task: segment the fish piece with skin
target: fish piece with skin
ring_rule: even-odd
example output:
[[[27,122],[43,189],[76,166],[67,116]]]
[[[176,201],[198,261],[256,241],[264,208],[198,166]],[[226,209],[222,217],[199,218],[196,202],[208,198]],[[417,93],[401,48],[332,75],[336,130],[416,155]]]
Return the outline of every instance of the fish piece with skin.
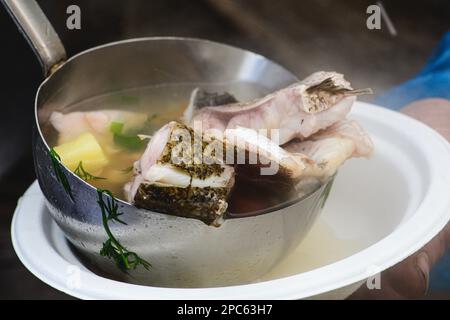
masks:
[[[196,120],[202,124],[201,129],[204,133],[212,129],[223,130],[241,127],[256,129],[265,129],[269,130],[274,129],[279,130],[278,141],[274,141],[282,145],[293,139],[297,138],[302,140],[319,131],[346,117],[356,99],[355,95],[369,93],[370,89],[358,90],[353,90],[349,82],[345,80],[342,74],[321,71],[313,74],[300,82],[256,100],[245,103],[237,103],[220,106],[203,107],[189,113],[193,117],[183,120],[189,122],[191,126],[195,126]]]
[[[218,225],[227,207],[227,197],[234,184],[234,170],[232,166],[226,165],[219,159],[209,164],[202,161],[197,161],[195,151],[195,143],[203,151],[207,143],[194,134],[193,130],[178,122],[173,121],[164,126],[154,134],[141,158],[134,165],[135,175],[132,181],[125,186],[125,191],[129,202],[146,209],[184,217],[199,219],[207,224]]]
[[[142,113],[118,110],[100,110],[96,111],[77,111],[64,114],[56,111],[52,112],[49,119],[50,123],[59,133],[58,140],[58,145],[72,140],[84,133],[89,132],[95,135],[109,132],[109,129],[112,122],[120,122],[124,124],[124,131],[128,128],[134,128],[142,126],[147,120],[147,115]]]
[[[231,160],[226,158],[226,164],[235,164],[237,172],[246,172],[245,175],[260,176],[268,176],[267,179],[278,179],[297,180],[301,175],[307,164],[305,164],[306,158],[301,155],[293,155],[282,148],[265,135],[255,130],[241,127],[233,129],[228,129],[224,131],[223,141],[225,146],[225,150],[229,150],[230,148],[234,148],[234,156]]]
[[[220,156],[229,164],[241,171],[246,167],[247,174],[251,172],[256,175],[270,175],[270,170],[269,166],[275,164],[280,171],[274,174],[289,177],[294,177],[297,173],[299,166],[292,157],[292,156],[264,135],[253,129],[241,127],[233,129],[227,129],[223,131],[216,129],[210,130],[203,135],[208,140],[215,139],[208,147],[212,148],[218,147],[219,152],[230,152],[226,154]],[[231,103],[238,102],[236,98],[231,94],[227,92],[219,93],[214,93],[208,92],[197,87],[191,95],[189,104],[184,113],[183,119],[191,119],[194,112],[202,108],[210,106],[219,106],[224,104],[224,102]],[[231,153],[231,159],[228,158]]]
[[[326,129],[322,130],[303,141],[295,140],[281,147],[266,137],[251,129],[246,128],[226,129],[223,140],[226,144],[235,146],[238,152],[244,150],[246,155],[244,164],[237,162],[236,172],[239,177],[255,183],[262,182],[271,184],[285,191],[288,190],[302,181],[324,181],[336,173],[337,169],[347,160],[353,157],[370,157],[373,151],[373,143],[366,131],[355,120],[341,120]],[[257,157],[258,161],[249,161],[250,155]]]
[[[223,132],[217,131],[213,134],[214,140],[209,146],[216,146],[223,149],[226,153],[223,157],[226,164],[233,164],[235,168],[237,185],[241,191],[244,184],[246,188],[254,189],[261,188],[271,190],[270,193],[278,199],[283,196],[286,199],[300,193],[296,186],[306,176],[311,175],[311,171],[316,170],[316,164],[310,158],[303,154],[299,153],[291,153],[285,150],[276,143],[267,137],[264,131],[260,132],[252,129],[239,127],[235,129],[227,129]],[[315,190],[321,183],[315,183],[304,187],[305,192]],[[234,199],[239,198],[234,195]]]
[[[271,199],[288,199],[299,194],[299,192],[295,187],[303,177],[304,171],[314,164],[307,156],[300,154],[293,154],[288,152],[275,143],[262,132],[247,128],[239,127],[235,129],[228,129],[224,132],[216,131],[212,138],[206,137],[212,141],[205,150],[206,155],[213,153],[217,156],[221,157],[226,164],[234,166],[236,177],[236,186],[238,191],[234,190],[232,195],[233,201],[237,199],[241,202],[242,198],[236,195],[236,192],[241,192],[246,188],[253,189],[270,190]],[[305,192],[314,190],[319,186],[315,184],[315,188],[305,188]],[[246,195],[251,196],[252,192],[247,189]],[[207,150],[210,146],[212,150]],[[236,211],[236,206],[232,209]]]
[[[192,92],[190,97],[188,106],[184,112],[181,120],[185,123],[189,123],[193,117],[196,111],[200,109],[205,107],[225,105],[226,104],[237,103],[238,101],[233,95],[227,92],[220,93],[214,92],[208,92],[200,88],[195,88]]]
[[[370,157],[373,151],[373,143],[370,137],[364,129],[355,120],[342,120],[325,129],[313,135],[304,141],[292,141],[283,147],[288,152],[295,154],[300,154],[309,158],[313,163],[304,170],[303,177],[314,177],[322,179],[332,176],[345,161],[353,157]]]

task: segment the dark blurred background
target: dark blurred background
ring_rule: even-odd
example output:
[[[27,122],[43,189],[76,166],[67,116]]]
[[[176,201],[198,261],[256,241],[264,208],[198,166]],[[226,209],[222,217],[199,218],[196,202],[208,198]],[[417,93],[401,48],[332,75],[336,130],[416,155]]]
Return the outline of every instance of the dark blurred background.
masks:
[[[260,53],[280,63],[301,77],[317,70],[333,70],[344,73],[356,87],[372,87],[377,95],[414,76],[424,64],[442,35],[450,29],[450,0],[411,1],[407,0],[386,0],[382,2],[398,34],[393,37],[383,20],[381,30],[370,30],[366,28],[367,7],[377,1],[355,0],[338,1],[334,0],[199,0],[192,1],[174,0],[40,0],[39,3],[60,36],[69,56],[96,45],[128,38],[154,36],[183,36],[205,38],[234,45]],[[31,131],[35,90],[43,79],[39,63],[2,6],[0,12],[0,34],[3,40],[1,55],[1,93],[3,98],[0,108],[2,122],[0,130],[0,298],[24,298],[43,299],[68,297],[42,283],[23,267],[12,249],[9,230],[12,215],[18,199],[35,178],[31,155]],[[81,9],[81,30],[67,30],[66,25],[66,7],[76,3]],[[439,294],[431,292],[431,296]]]

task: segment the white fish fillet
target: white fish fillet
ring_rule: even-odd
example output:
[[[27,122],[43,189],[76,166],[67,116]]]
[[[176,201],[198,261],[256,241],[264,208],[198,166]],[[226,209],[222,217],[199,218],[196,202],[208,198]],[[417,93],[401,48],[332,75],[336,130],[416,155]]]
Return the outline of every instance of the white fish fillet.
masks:
[[[342,120],[324,130],[318,132],[304,141],[292,141],[283,147],[285,150],[294,154],[301,154],[309,158],[313,163],[304,172],[304,176],[315,177],[322,179],[333,175],[342,164],[348,159],[355,157],[370,157],[373,151],[373,143],[368,134],[355,120]]]
[[[221,106],[205,107],[194,112],[190,110],[185,115],[184,121],[188,121],[192,127],[200,127],[195,122],[200,122],[202,131],[207,132],[211,129],[222,130],[243,127],[255,129],[268,129],[270,134],[270,129],[279,129],[279,134],[277,144],[282,145],[295,138],[304,139],[340,120],[344,119],[351,109],[353,104],[356,99],[354,95],[369,92],[365,90],[353,90],[349,83],[344,79],[343,75],[333,72],[316,72],[300,82],[251,102],[230,104]]]
[[[242,172],[243,167],[247,172],[251,170],[251,175],[255,177],[260,176],[274,176],[296,180],[301,176],[303,171],[307,165],[303,161],[308,161],[305,156],[290,153],[282,148],[264,135],[252,129],[239,127],[238,128],[225,130],[223,140],[228,148],[231,146],[235,148],[235,156],[232,163],[237,165],[237,170]],[[227,164],[231,164],[227,158]]]
[[[61,144],[72,140],[84,133],[89,132],[95,134],[101,134],[107,132],[112,122],[120,122],[125,124],[124,129],[142,126],[147,119],[147,114],[128,111],[114,110],[99,110],[97,111],[89,111],[85,112],[77,111],[64,114],[60,112],[52,112],[49,120],[52,125],[59,133],[58,144]]]

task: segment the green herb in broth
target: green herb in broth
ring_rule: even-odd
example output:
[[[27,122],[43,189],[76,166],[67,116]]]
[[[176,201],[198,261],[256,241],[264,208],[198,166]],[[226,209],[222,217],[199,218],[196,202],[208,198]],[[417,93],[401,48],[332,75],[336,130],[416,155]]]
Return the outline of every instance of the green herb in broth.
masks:
[[[75,200],[74,199],[70,185],[61,165],[61,159],[53,147],[50,151],[50,154],[53,168],[57,179],[62,185],[64,189],[71,199],[73,201]]]
[[[143,149],[147,143],[147,139],[142,139],[136,134],[126,134],[121,131],[123,131],[124,123],[112,122],[110,126],[110,130],[113,134],[113,138],[116,145],[131,151],[135,151]]]
[[[103,243],[103,247],[100,251],[101,255],[114,260],[116,265],[122,272],[126,273],[130,270],[134,270],[140,265],[148,270],[152,265],[144,259],[140,258],[138,254],[127,249],[115,238],[110,229],[108,223],[111,222],[117,222],[126,225],[126,223],[119,218],[123,213],[119,212],[117,201],[111,192],[107,190],[97,189],[98,199],[98,203],[101,210],[103,226],[109,238]],[[110,197],[103,198],[105,194]]]
[[[79,164],[77,167],[74,171],[75,174],[85,181],[94,180],[104,180],[107,178],[92,175],[83,168],[82,162],[81,160]]]
[[[120,122],[117,122],[113,121],[110,126],[110,132],[112,132],[114,134],[118,134],[122,133],[123,127],[124,127],[124,123]]]
[[[115,144],[126,149],[133,151],[139,150],[143,149],[146,145],[147,143],[146,139],[142,139],[138,136],[132,136],[120,134],[114,134],[114,140]]]

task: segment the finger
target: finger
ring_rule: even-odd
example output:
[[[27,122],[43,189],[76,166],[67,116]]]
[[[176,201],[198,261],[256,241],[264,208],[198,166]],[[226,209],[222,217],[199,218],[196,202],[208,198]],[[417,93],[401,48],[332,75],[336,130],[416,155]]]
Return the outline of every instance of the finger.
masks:
[[[388,269],[381,274],[381,290],[374,289],[369,290],[366,285],[361,286],[350,298],[355,299],[410,299],[421,298],[426,294],[429,284],[429,275],[433,265],[442,257],[450,246],[450,223],[448,223],[444,229],[426,245],[417,252],[404,260],[400,263]]]
[[[445,228],[427,244],[417,252],[392,268],[387,270],[386,274],[387,280],[394,291],[397,292],[400,297],[409,298],[419,298],[424,296],[428,289],[430,272],[433,266],[445,253],[449,246],[447,239],[450,231],[450,223]]]
[[[437,98],[430,99],[425,99],[416,101],[401,109],[400,111],[418,120],[423,122],[429,126],[433,128],[448,140],[450,141],[450,128],[449,124],[450,114],[450,100]]]

